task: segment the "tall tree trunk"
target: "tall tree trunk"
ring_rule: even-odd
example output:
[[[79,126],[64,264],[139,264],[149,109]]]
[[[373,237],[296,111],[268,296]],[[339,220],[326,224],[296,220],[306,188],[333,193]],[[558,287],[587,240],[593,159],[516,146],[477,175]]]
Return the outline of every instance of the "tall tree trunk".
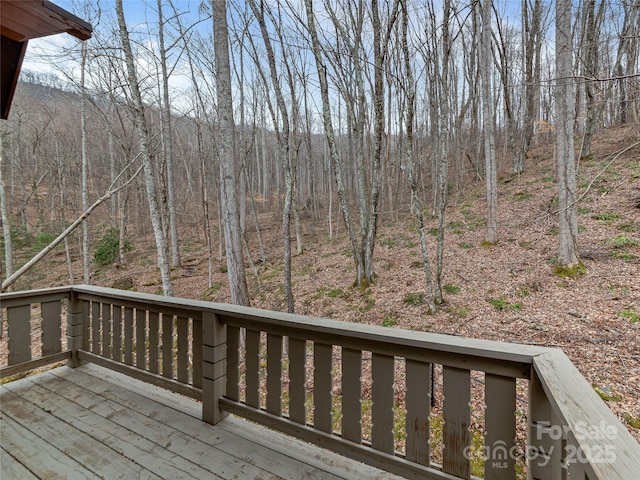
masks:
[[[376,238],[378,221],[378,209],[381,181],[381,162],[384,128],[384,66],[387,53],[387,49],[391,27],[395,19],[398,2],[394,2],[393,13],[389,20],[390,24],[387,31],[387,35],[383,36],[379,15],[377,0],[372,0],[371,4],[373,24],[374,78],[374,142],[370,202],[366,224],[367,229],[364,241],[364,261],[365,287],[375,279],[375,273],[373,265],[373,256]]]
[[[109,123],[108,130],[108,150],[109,156],[110,178],[111,183],[116,175],[116,161],[115,144],[114,136],[115,138],[114,128],[112,124],[110,116],[110,112],[115,109],[114,103],[111,103],[106,113],[106,119]],[[117,218],[119,205],[118,195],[117,194],[112,197],[110,202],[111,210],[111,215],[113,219]]]
[[[557,265],[562,268],[574,268],[579,262],[577,244],[577,214],[575,202],[575,197],[577,185],[574,152],[575,95],[572,62],[572,49],[571,26],[572,4],[571,0],[556,0],[556,79],[555,83],[556,121],[556,147],[558,178],[559,212],[559,253]]]
[[[203,124],[208,123],[210,126],[213,122],[210,117],[206,112],[205,103],[199,85],[198,77],[195,68],[195,64],[192,53],[187,42],[188,38],[176,11],[174,10],[180,36],[185,43],[184,48],[186,55],[191,79],[195,97],[194,102],[195,115],[194,126],[196,134],[196,146],[198,162],[198,168],[200,175],[200,189],[202,201],[202,223],[204,236],[207,249],[208,281],[208,289],[213,287],[214,264],[213,241],[211,231],[211,223],[209,197],[209,175],[206,167],[205,152],[205,148],[203,138]]]
[[[582,83],[585,99],[584,128],[580,154],[580,158],[588,158],[591,154],[591,144],[596,128],[600,106],[597,104],[596,83],[594,79],[598,77],[599,65],[600,31],[604,15],[604,1],[600,2],[600,6],[596,12],[596,0],[586,0],[583,13],[583,26],[581,48],[582,68]]]
[[[497,243],[497,179],[495,147],[494,122],[493,99],[491,80],[492,51],[491,44],[492,39],[491,32],[491,26],[492,0],[483,0],[481,14],[482,22],[480,67],[481,71],[482,91],[483,142],[484,146],[485,170],[487,209],[487,230],[484,242],[491,244]]]
[[[128,189],[120,196],[119,203],[119,210],[118,214],[119,226],[118,257],[119,264],[123,266],[127,264],[127,245],[126,241],[128,213],[130,195],[130,191]]]
[[[82,156],[81,170],[82,210],[85,211],[89,206],[88,179],[88,169],[87,132],[87,113],[86,109],[87,99],[87,95],[85,81],[85,76],[87,52],[86,42],[81,45],[81,109],[80,113],[81,127],[81,158]],[[82,247],[83,269],[83,284],[90,284],[90,267],[89,244],[89,222],[88,218],[83,222],[82,229]]]
[[[442,34],[442,55],[441,72],[438,79],[437,143],[436,158],[437,169],[436,200],[434,207],[438,218],[438,230],[436,252],[436,267],[434,287],[435,304],[443,304],[442,285],[442,278],[444,251],[446,206],[448,197],[448,162],[450,134],[449,79],[449,69],[451,56],[452,42],[449,26],[452,10],[450,0],[445,0],[443,7]]]
[[[164,37],[164,20],[162,10],[162,0],[157,0],[158,14],[158,36],[160,55],[160,61],[162,80],[162,94],[163,98],[161,110],[161,125],[163,150],[166,169],[167,197],[170,242],[172,258],[172,265],[175,267],[180,266],[180,254],[175,201],[174,173],[173,160],[173,147],[171,123],[171,113],[169,91],[169,77],[167,67],[167,55]]]
[[[358,285],[358,280],[363,278],[363,263],[359,251],[357,238],[350,212],[348,207],[342,163],[337,147],[330,104],[327,74],[327,69],[323,59],[320,43],[316,28],[313,6],[313,0],[305,0],[305,7],[307,18],[307,26],[311,39],[313,52],[320,85],[320,90],[322,102],[322,112],[325,135],[329,152],[329,157],[336,182],[337,193],[340,207],[347,231],[352,254],[356,268],[356,285]]]
[[[435,313],[436,307],[434,297],[431,264],[429,258],[424,218],[422,212],[419,196],[417,180],[415,174],[414,149],[414,135],[413,131],[415,111],[415,83],[411,63],[411,58],[407,41],[408,19],[407,0],[400,0],[402,16],[402,46],[406,78],[405,82],[406,106],[406,130],[407,134],[405,162],[405,168],[408,175],[411,192],[411,209],[417,220],[426,285],[426,302],[430,313]]]
[[[540,74],[542,39],[542,0],[534,0],[534,5],[530,13],[529,0],[522,0],[523,44],[524,98],[523,127],[522,134],[521,151],[518,157],[520,163],[514,166],[514,173],[519,174],[524,171],[524,163],[530,148],[534,133],[534,125],[538,112],[540,92]]]
[[[8,279],[13,273],[13,252],[11,230],[11,224],[7,212],[7,204],[3,174],[4,158],[4,137],[3,130],[0,130],[0,218],[2,222],[4,246],[5,275]]]
[[[172,288],[166,236],[161,221],[154,180],[154,173],[152,167],[152,159],[149,147],[148,132],[146,121],[144,115],[144,106],[142,100],[130,42],[124,15],[122,0],[116,0],[116,9],[122,45],[125,55],[128,78],[133,99],[132,109],[142,157],[144,177],[150,214],[156,246],[158,265],[161,277],[163,293],[168,296],[173,296]]]
[[[220,135],[218,152],[220,160],[220,191],[229,285],[233,304],[249,306],[250,304],[245,272],[242,239],[237,191],[237,181],[238,177],[235,158],[235,128],[233,116],[233,112],[229,47],[226,0],[211,0],[214,37],[214,48]]]
[[[517,126],[514,111],[514,98],[512,85],[516,82],[511,72],[514,55],[508,49],[510,44],[509,40],[506,36],[510,33],[504,30],[498,19],[497,30],[497,35],[500,41],[496,40],[496,45],[500,60],[499,65],[499,70],[501,81],[504,110],[504,114],[506,118],[506,127],[512,159],[512,172],[517,175],[520,174],[524,164],[524,153],[516,144],[516,138]]]
[[[630,45],[637,41],[638,36],[633,34],[640,26],[640,9],[632,2],[628,4],[623,4],[624,14],[622,29],[619,35],[619,42],[614,64],[611,70],[611,74],[618,77],[617,82],[620,88],[620,121],[626,110],[626,104],[624,88],[625,81],[623,67],[625,52]],[[592,137],[604,109],[600,105],[604,104],[611,98],[613,89],[616,84],[616,80],[609,80],[604,91],[600,96],[599,105],[595,103],[594,81],[587,80],[585,86],[587,98],[587,115],[584,136],[581,148],[580,158],[585,158],[591,155],[591,149]],[[605,3],[601,3],[600,8],[593,21],[594,25],[590,25],[588,20],[586,30],[592,30],[597,33],[585,33],[586,42],[593,42],[593,51],[587,50],[587,55],[593,55],[586,60],[590,63],[590,70],[598,69],[598,48],[597,37],[600,30]],[[638,53],[627,58],[626,64],[629,74],[633,75]],[[596,78],[597,71],[595,71],[591,75]],[[589,0],[590,7],[593,0]]]
[[[267,54],[267,58],[270,70],[271,81],[275,94],[282,125],[280,128],[271,107],[276,137],[279,148],[285,180],[285,192],[282,222],[284,257],[284,292],[287,305],[287,312],[294,313],[294,299],[291,284],[291,237],[290,233],[293,201],[294,178],[292,170],[292,160],[291,137],[289,115],[278,76],[274,52],[264,18],[264,3],[259,10],[254,1],[248,2],[258,22]],[[288,78],[290,83],[294,80],[289,72]],[[295,104],[295,96],[290,100]],[[268,86],[265,78],[265,91]],[[290,86],[293,91],[293,85]]]

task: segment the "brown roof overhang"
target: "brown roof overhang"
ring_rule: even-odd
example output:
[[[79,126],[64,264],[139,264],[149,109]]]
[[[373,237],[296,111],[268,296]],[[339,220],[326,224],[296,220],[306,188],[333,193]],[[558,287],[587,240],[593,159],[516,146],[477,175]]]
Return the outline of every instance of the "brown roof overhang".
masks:
[[[66,32],[81,40],[86,40],[92,36],[92,28],[90,24],[47,0],[0,0],[1,49],[0,54],[1,67],[0,72],[0,118],[7,119],[12,99],[18,79],[28,40],[45,36]]]

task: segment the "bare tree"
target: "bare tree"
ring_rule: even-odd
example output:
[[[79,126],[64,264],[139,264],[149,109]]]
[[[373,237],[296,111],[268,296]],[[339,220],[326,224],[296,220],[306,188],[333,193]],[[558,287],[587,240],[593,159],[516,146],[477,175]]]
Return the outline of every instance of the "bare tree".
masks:
[[[221,186],[221,204],[223,219],[229,284],[233,303],[246,306],[250,305],[245,273],[241,229],[236,184],[238,177],[235,158],[235,128],[233,112],[229,50],[229,39],[228,30],[226,0],[212,0],[212,15],[214,34],[215,67],[217,84],[218,116],[220,130],[219,147]]]
[[[249,4],[255,17],[258,22],[267,54],[272,88],[275,92],[279,115],[282,123],[280,127],[273,109],[269,103],[277,141],[279,146],[281,159],[285,178],[285,191],[282,221],[284,256],[284,291],[288,313],[294,313],[294,299],[291,284],[291,246],[290,229],[293,199],[294,181],[290,140],[291,136],[289,114],[278,76],[274,51],[265,22],[264,9],[264,3],[261,4],[259,9],[254,0],[250,0]],[[264,82],[266,90],[267,83],[259,65],[257,65]],[[290,83],[292,81],[289,74]]]
[[[572,0],[556,0],[556,44],[555,48],[556,60],[555,100],[556,104],[556,148],[558,179],[559,213],[559,235],[560,239],[559,252],[557,267],[570,269],[575,268],[579,263],[577,243],[577,213],[575,201],[577,188],[574,149],[575,99],[573,70],[572,65],[572,31],[571,27],[572,9]]]
[[[492,72],[492,34],[491,19],[493,0],[483,0],[481,6],[482,29],[481,34],[480,67],[482,86],[482,103],[483,133],[487,206],[487,229],[485,241],[490,244],[495,244],[498,238],[497,229],[497,207],[498,201],[495,144],[493,100],[493,89],[491,84]]]
[[[175,198],[173,148],[171,120],[171,111],[169,91],[169,75],[167,65],[167,51],[164,34],[164,26],[165,22],[162,10],[162,0],[157,0],[158,16],[158,36],[162,86],[161,119],[161,134],[166,172],[166,182],[169,226],[170,242],[173,266],[180,266],[180,254],[176,213]]]
[[[166,235],[162,225],[156,194],[151,152],[149,147],[148,128],[144,113],[144,105],[142,99],[131,45],[124,15],[122,0],[116,0],[116,10],[122,46],[124,51],[128,75],[129,87],[131,91],[133,103],[131,107],[138,136],[139,146],[142,155],[142,159],[147,198],[156,245],[158,266],[159,267],[164,295],[172,296],[172,288]]]
[[[338,151],[335,132],[333,126],[327,71],[316,27],[313,5],[313,0],[305,0],[305,7],[307,18],[307,26],[311,39],[313,52],[320,85],[320,91],[322,102],[322,113],[325,135],[329,153],[329,157],[335,178],[339,203],[347,231],[352,253],[357,269],[357,279],[364,277],[364,271],[359,253],[357,237],[354,229],[348,204],[343,172],[342,162]]]
[[[582,22],[581,55],[581,87],[584,88],[586,108],[582,142],[580,153],[580,159],[591,156],[591,146],[593,135],[599,122],[603,121],[604,105],[613,98],[616,88],[618,101],[609,103],[617,106],[617,122],[624,124],[630,118],[632,122],[637,122],[638,114],[638,101],[633,102],[634,95],[637,99],[637,88],[629,88],[629,84],[636,78],[640,36],[634,34],[640,27],[640,8],[633,2],[623,2],[617,13],[622,15],[621,30],[617,33],[618,43],[616,54],[604,53],[602,45],[599,41],[604,23],[605,11],[609,3],[603,1],[596,10],[596,0],[586,0],[583,10]],[[614,56],[614,62],[609,65],[609,78],[601,78],[607,75],[601,75],[601,57]],[[605,86],[598,95],[598,85],[604,82]]]
[[[13,273],[13,256],[12,237],[11,226],[7,212],[7,204],[3,174],[4,162],[4,128],[0,132],[0,218],[2,223],[4,247],[5,274],[8,279]]]
[[[373,259],[379,214],[379,204],[381,188],[381,160],[384,137],[384,74],[388,59],[389,43],[398,12],[398,0],[387,5],[386,26],[382,25],[378,2],[373,0],[370,7],[373,58],[370,63],[373,67],[373,79],[371,93],[373,109],[373,118],[369,120],[373,126],[371,160],[369,166],[365,162],[365,127],[367,123],[366,110],[367,102],[365,94],[365,65],[370,64],[365,57],[364,34],[366,8],[362,0],[354,4],[347,1],[344,5],[345,15],[337,13],[335,8],[325,4],[339,38],[339,44],[344,53],[336,54],[337,50],[323,49],[316,28],[312,0],[306,0],[305,5],[307,16],[306,25],[310,35],[320,84],[323,122],[342,215],[347,231],[356,270],[354,285],[364,290],[375,280]],[[356,198],[358,207],[359,229],[356,233],[349,207],[345,169],[338,147],[332,118],[327,69],[328,62],[334,65],[334,78],[345,102],[349,127],[347,138],[350,155],[356,167],[355,179]],[[348,25],[343,24],[342,16],[351,20]]]
[[[544,40],[543,35],[544,9],[542,0],[522,0],[523,66],[524,103],[522,137],[520,154],[513,157],[517,162],[512,170],[517,174],[524,172],[524,162],[532,142],[534,133],[534,123],[537,118],[540,101],[541,53]]]
[[[87,55],[87,43],[83,42],[81,48],[81,66],[80,77],[81,103],[80,111],[81,131],[81,174],[82,210],[85,211],[89,206],[89,192],[87,179],[89,165],[87,141],[87,95],[85,79]],[[90,267],[89,244],[89,222],[88,218],[82,223],[82,247],[83,269],[83,283],[90,284]]]
[[[444,252],[446,207],[448,198],[448,174],[452,137],[452,120],[451,98],[452,84],[456,82],[451,74],[451,66],[453,53],[453,41],[451,29],[453,10],[450,0],[444,0],[442,14],[435,11],[435,5],[431,2],[427,3],[427,23],[430,32],[442,32],[438,35],[432,33],[421,47],[422,55],[428,72],[426,76],[430,99],[428,116],[430,132],[432,139],[431,154],[433,202],[432,211],[437,220],[437,233],[436,256],[433,287],[435,305],[443,303],[442,286],[442,279]]]
[[[429,313],[435,313],[436,307],[434,297],[431,262],[430,263],[425,227],[425,223],[418,188],[418,181],[415,170],[414,149],[415,97],[415,83],[407,37],[408,23],[407,0],[400,0],[401,9],[401,42],[404,60],[405,75],[404,88],[406,97],[405,120],[407,139],[405,143],[405,168],[409,180],[411,195],[410,207],[417,220],[423,264],[426,282],[426,297]]]
[[[521,96],[522,91],[515,86],[517,82],[513,67],[517,60],[519,53],[518,49],[520,46],[516,40],[516,30],[509,23],[507,19],[496,15],[497,26],[493,36],[498,58],[496,60],[501,82],[503,107],[506,123],[505,127],[512,161],[512,172],[517,175],[521,173],[524,163],[524,154],[517,144],[516,138],[520,139],[517,122],[516,113],[518,106],[518,100]]]

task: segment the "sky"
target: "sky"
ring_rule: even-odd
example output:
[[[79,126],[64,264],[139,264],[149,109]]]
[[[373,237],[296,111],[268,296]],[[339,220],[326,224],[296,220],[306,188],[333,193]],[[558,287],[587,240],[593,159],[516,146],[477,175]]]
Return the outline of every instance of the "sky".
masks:
[[[39,71],[53,71],[53,66],[39,60],[38,56],[42,54],[53,54],[62,49],[67,49],[79,45],[79,40],[67,34],[64,33],[30,40],[23,67]],[[147,28],[147,25],[157,24],[157,13],[156,0],[123,0],[124,12],[128,27],[131,32],[139,31]],[[84,0],[52,0],[55,4],[92,24],[96,31],[99,27],[98,12],[102,12],[103,16],[115,19],[115,0],[97,0],[90,2],[94,8],[89,12],[83,11]],[[185,23],[198,18],[198,6],[202,0],[173,0],[174,5],[178,11],[183,12],[186,16]],[[165,8],[164,13],[166,17],[169,13]]]
[[[79,60],[69,60],[68,55],[60,53],[71,50],[79,58],[81,41],[72,36],[65,33],[30,40],[21,70],[54,75],[59,78],[69,75],[79,79]],[[108,24],[116,25],[115,0],[99,0],[87,3],[91,4],[91,11],[85,11],[84,0],[52,0],[55,4],[92,24],[96,34]],[[157,30],[157,5],[156,0],[123,0],[124,13],[131,36],[134,42],[136,32],[146,32],[149,28]],[[199,19],[198,7],[202,0],[172,0],[177,11],[182,12],[184,24],[189,25]],[[170,87],[175,91],[184,91],[190,87],[191,82],[188,76],[176,69],[170,77]],[[211,30],[211,24],[210,21],[200,24],[204,34],[208,35]],[[165,6],[162,11],[165,17],[171,14],[170,10]],[[139,57],[138,66],[145,67],[144,59]],[[154,45],[147,45],[149,49]],[[149,42],[147,35],[145,41]],[[170,41],[169,37],[166,42]]]
[[[23,65],[23,70],[52,74],[59,78],[68,75],[75,79],[79,78],[80,64],[78,60],[81,42],[66,33],[30,41]],[[157,77],[157,67],[151,56],[145,57],[145,53],[156,51],[157,41],[147,33],[157,29],[157,0],[123,0],[127,25],[134,43],[138,40],[137,66],[141,72],[140,76]],[[91,23],[96,34],[94,39],[88,41],[91,46],[107,27],[115,28],[115,0],[53,0],[54,3]],[[190,74],[184,62],[184,56],[178,57],[179,44],[172,52],[169,63],[178,62],[177,67],[171,73],[169,82],[171,91],[172,106],[185,114],[189,108],[187,100],[180,106],[180,100],[185,98],[185,93],[193,88]],[[210,0],[171,0],[177,11],[181,13],[183,24],[187,26],[195,23],[204,15],[199,7],[202,3],[209,5]],[[512,25],[519,23],[519,10],[520,0],[495,0],[497,8]],[[318,10],[318,27],[326,33],[330,34],[335,30],[329,25],[329,19]],[[204,38],[208,38],[212,31],[212,21],[207,19],[196,26]],[[415,5],[421,13],[416,13],[418,18],[425,14],[423,1],[417,1]],[[59,55],[64,50],[75,52],[76,60],[70,60],[68,55]],[[163,0],[165,18],[173,14],[166,6],[167,0]],[[172,28],[165,43],[169,44],[175,36],[175,32]],[[287,0],[300,8],[302,0]],[[230,16],[231,21],[240,14],[231,9]],[[322,0],[314,0],[315,7],[320,8]],[[312,79],[314,66],[308,68]],[[239,0],[237,2],[243,9],[244,2]],[[202,58],[208,61],[206,50]],[[118,45],[111,37],[109,43]],[[301,48],[299,52],[303,58],[305,54]],[[415,71],[419,81],[420,71]],[[323,22],[327,23],[327,27],[323,29]],[[246,68],[245,75],[251,75]],[[513,8],[513,16],[508,12]]]

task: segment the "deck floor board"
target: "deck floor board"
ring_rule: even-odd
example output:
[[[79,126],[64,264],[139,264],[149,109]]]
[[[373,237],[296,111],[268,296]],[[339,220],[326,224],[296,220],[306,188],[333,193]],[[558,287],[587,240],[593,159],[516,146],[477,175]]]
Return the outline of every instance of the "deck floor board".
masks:
[[[3,410],[8,410],[7,417],[23,425],[33,425],[33,433],[43,441],[53,445],[67,456],[74,458],[90,471],[109,472],[109,478],[118,479],[141,478],[160,478],[156,476],[144,475],[141,467],[125,462],[121,462],[121,455],[91,436],[57,417],[55,413],[51,414],[51,408],[56,408],[47,396],[43,398],[43,407],[33,403],[7,389],[2,396]],[[51,403],[52,407],[46,406]]]
[[[62,367],[0,386],[1,436],[0,476],[3,480],[37,478],[115,478],[176,479],[180,478],[263,479],[369,479],[390,480],[398,477],[234,417],[229,417],[215,427],[200,421],[201,403],[94,365],[86,365],[76,369]]]
[[[19,478],[23,480],[37,480],[37,477],[17,460],[10,455],[4,448],[0,448],[0,464],[1,468],[0,478],[4,478],[5,474],[7,478]]]

